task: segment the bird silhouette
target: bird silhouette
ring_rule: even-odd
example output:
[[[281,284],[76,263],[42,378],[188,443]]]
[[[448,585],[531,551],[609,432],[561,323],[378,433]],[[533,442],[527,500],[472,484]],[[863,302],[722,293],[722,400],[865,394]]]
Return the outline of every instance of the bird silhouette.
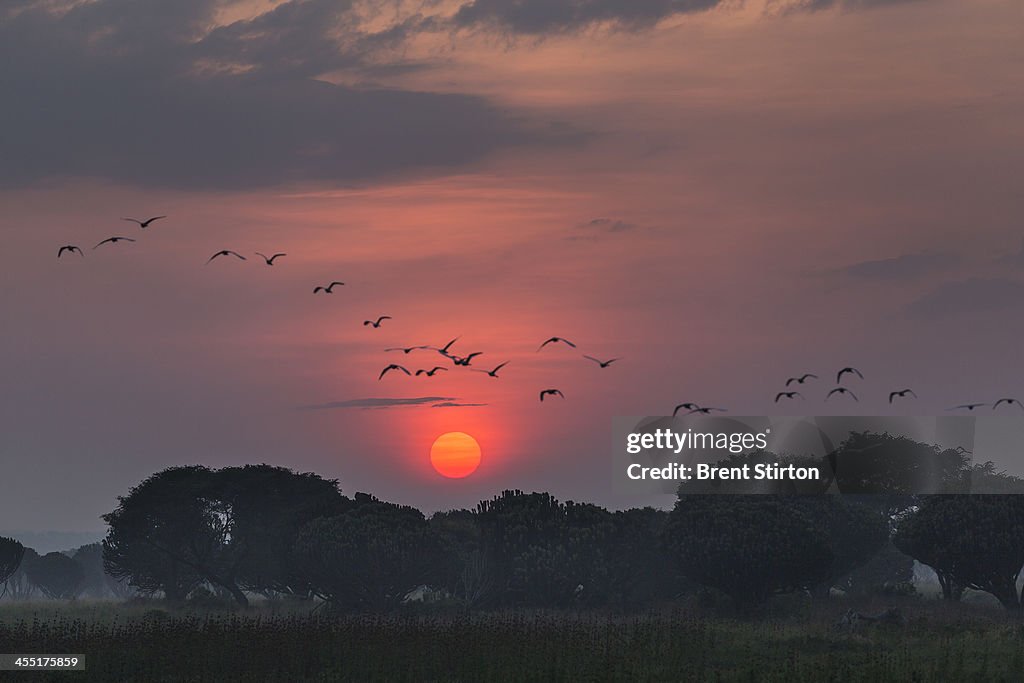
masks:
[[[727,412],[727,410],[723,408],[711,407],[698,407],[691,410],[686,414],[693,414],[697,413],[706,414],[710,414],[712,411]]]
[[[156,216],[148,219],[142,220],[135,218],[122,218],[122,220],[136,223],[143,229],[148,227],[152,223],[156,221],[168,217],[166,216]]]
[[[280,257],[287,256],[287,254],[283,253],[276,253],[268,257],[268,256],[264,254],[259,252],[254,252],[259,256],[263,258],[268,266],[274,265],[274,260]]]
[[[1015,404],[1024,410],[1024,405],[1018,400],[1014,398],[1001,398],[994,403],[992,407],[994,411],[1000,404],[1005,403],[1009,405],[1013,405]]]
[[[332,281],[329,285],[325,286],[316,286],[313,291],[314,294],[321,292],[332,294],[334,286],[339,285],[344,286],[346,283],[338,281]]]
[[[985,406],[990,404],[984,403],[969,403],[955,406],[947,409],[951,411],[954,410],[965,409],[969,411],[973,411],[977,408]]]
[[[418,369],[415,373],[416,376],[424,375],[432,377],[438,371],[447,371],[447,368],[439,366],[436,366],[429,370],[423,369]]]
[[[489,375],[489,376],[497,378],[498,376],[497,374],[500,369],[507,365],[510,361],[505,361],[497,366],[491,370],[474,369],[474,371],[484,373]]]
[[[442,347],[435,349],[443,355],[448,355],[448,349],[461,337],[456,337],[450,341]]]
[[[855,400],[859,402],[859,400],[855,394],[850,390],[844,387],[836,387],[829,392],[826,397],[826,401],[833,395],[837,393],[840,394],[847,394]]]
[[[672,413],[672,416],[675,417],[680,409],[686,409],[687,411],[691,411],[699,408],[700,406],[695,403],[688,402],[676,405]]]
[[[840,370],[837,374],[836,382],[837,384],[841,383],[842,376],[848,373],[857,375],[861,379],[863,379],[863,376],[860,371],[855,368],[847,366]]]
[[[454,356],[455,355],[449,356],[453,361],[456,366],[469,366],[473,358],[477,356],[482,355],[483,352],[473,352],[464,357]]]
[[[546,395],[556,396],[556,395],[564,399],[565,398],[563,394],[560,390],[556,389],[547,389],[541,391],[539,395],[540,402],[543,402]]]
[[[59,248],[57,255],[58,258],[61,258],[63,253],[66,251],[70,253],[74,253],[77,252],[80,256],[84,257],[84,253],[82,251],[78,246],[72,245],[66,245]]]
[[[622,358],[613,358],[606,361],[602,361],[594,357],[584,354],[583,357],[592,361],[598,364],[602,368],[606,368],[614,362]]]
[[[916,399],[918,398],[916,394],[913,390],[909,389],[905,389],[901,390],[895,391],[890,392],[888,399],[889,404],[893,404],[895,397],[906,397],[908,394]]]
[[[791,383],[795,382],[798,384],[804,384],[807,379],[811,378],[818,379],[818,376],[812,373],[805,373],[798,377],[791,377],[786,380],[785,386],[789,387]]]
[[[799,396],[802,399],[804,399],[803,395],[797,391],[778,392],[775,397],[774,402],[777,403],[783,398],[793,399],[795,396]]]
[[[555,336],[550,338],[545,341],[539,346],[537,350],[539,351],[547,345],[553,343],[563,343],[573,348],[577,348],[575,344],[568,340],[560,337]]]
[[[364,326],[371,325],[375,328],[379,328],[384,320],[393,319],[389,316],[381,316],[376,319],[376,321],[366,320],[363,323]]]
[[[386,352],[397,351],[402,351],[405,355],[410,353],[414,350],[427,349],[430,347],[423,345],[418,346],[406,347],[394,347],[385,349]]]
[[[408,369],[400,365],[396,364],[390,364],[382,370],[378,378],[378,380],[382,379],[389,371],[394,370],[399,370],[403,372],[407,375],[411,375]]]
[[[225,249],[215,253],[208,259],[207,264],[208,264],[218,257],[231,255],[241,260],[247,260],[245,257],[234,251]]]
[[[136,240],[132,238],[125,237],[119,236],[114,236],[101,241],[92,248],[95,249],[104,244],[110,243],[111,244],[115,244],[120,241],[135,242]]]

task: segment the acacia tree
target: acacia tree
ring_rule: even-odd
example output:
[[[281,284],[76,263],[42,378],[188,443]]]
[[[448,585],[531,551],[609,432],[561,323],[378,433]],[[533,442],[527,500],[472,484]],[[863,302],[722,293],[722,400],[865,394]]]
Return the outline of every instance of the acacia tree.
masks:
[[[169,597],[182,598],[203,580],[229,594],[240,606],[248,606],[247,590],[303,589],[291,565],[291,544],[301,526],[316,516],[344,509],[347,503],[334,481],[263,464],[214,471],[200,466],[170,468],[152,476],[120,498],[118,508],[103,517],[111,527],[104,543],[105,566],[113,576],[128,576],[133,586],[159,585]]]
[[[85,577],[85,573],[80,564],[70,557],[59,552],[52,552],[38,558],[27,567],[28,578],[43,594],[52,599],[72,600],[80,594]]]
[[[901,521],[894,539],[896,547],[935,570],[946,596],[963,587],[991,593],[1006,609],[1015,611],[1021,609],[1021,600],[1015,585],[1024,564],[1024,497],[1013,495],[940,495],[923,497],[917,510]]]
[[[5,537],[0,537],[0,582],[3,586],[3,590],[0,593],[0,597],[6,594],[8,580],[18,569],[25,554],[25,548],[21,543],[11,538]]]
[[[662,534],[665,547],[683,575],[701,584],[713,587],[730,596],[741,607],[760,604],[776,593],[807,589],[828,577],[834,561],[827,535],[803,512],[774,495],[750,495],[730,496],[680,495]]]

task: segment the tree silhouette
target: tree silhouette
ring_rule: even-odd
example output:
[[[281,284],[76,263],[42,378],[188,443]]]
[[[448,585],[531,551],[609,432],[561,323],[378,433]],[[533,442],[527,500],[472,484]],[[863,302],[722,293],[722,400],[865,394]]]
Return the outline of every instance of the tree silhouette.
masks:
[[[894,542],[898,548],[935,570],[946,595],[961,586],[990,593],[1007,609],[1017,611],[1022,605],[1017,591],[1016,584],[1024,563],[1024,498],[1016,495],[941,495],[924,497],[918,509],[900,523]]]
[[[80,564],[68,556],[58,552],[52,552],[35,559],[27,568],[27,574],[29,579],[43,594],[52,599],[72,600],[80,594],[85,577],[85,573]]]
[[[734,599],[739,607],[748,607],[762,603],[775,593],[810,588],[828,577],[835,561],[827,536],[806,513],[787,503],[784,498],[771,495],[682,495],[671,512],[663,534],[664,543],[683,575],[699,583],[716,588]]]
[[[11,538],[5,537],[0,537],[0,584],[3,584],[3,589],[0,593],[0,598],[6,593],[8,580],[18,569],[25,554],[25,548],[21,543]]]

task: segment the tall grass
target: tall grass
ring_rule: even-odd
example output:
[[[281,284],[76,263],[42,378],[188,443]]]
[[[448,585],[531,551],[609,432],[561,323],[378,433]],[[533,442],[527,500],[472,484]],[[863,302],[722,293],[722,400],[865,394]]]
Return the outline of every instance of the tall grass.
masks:
[[[278,613],[172,613],[141,606],[92,605],[60,610],[31,607],[0,610],[0,652],[85,653],[87,673],[53,675],[51,679],[142,681],[581,681],[643,680],[754,681],[1024,681],[1024,629],[1020,622],[996,615],[965,617],[958,612],[924,611],[902,627],[872,627],[851,635],[831,628],[838,609],[830,606],[799,617],[739,619],[700,615],[688,610],[634,614],[523,612],[332,616]],[[32,680],[47,680],[42,673]]]

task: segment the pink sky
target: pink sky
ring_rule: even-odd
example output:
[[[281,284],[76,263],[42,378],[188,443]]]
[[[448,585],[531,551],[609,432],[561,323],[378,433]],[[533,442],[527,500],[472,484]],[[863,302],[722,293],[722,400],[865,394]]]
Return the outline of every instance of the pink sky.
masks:
[[[0,498],[0,529],[92,531],[130,485],[171,464],[269,462],[338,478],[345,493],[364,491],[429,510],[473,505],[505,488],[523,488],[622,508],[635,502],[612,497],[608,472],[612,415],[661,415],[683,400],[728,407],[733,414],[772,414],[772,396],[790,374],[811,370],[825,377],[851,363],[866,373],[859,405],[824,405],[816,393],[798,410],[886,414],[888,391],[910,385],[922,398],[904,410],[927,415],[962,401],[1024,394],[1019,358],[1024,286],[1022,159],[1024,148],[1024,54],[1020,3],[942,1],[768,15],[759,4],[669,16],[655,25],[616,30],[595,23],[540,35],[419,29],[387,54],[413,69],[373,70],[365,61],[314,75],[345,87],[466,95],[521,123],[528,132],[451,160],[431,146],[418,158],[359,178],[360,157],[338,177],[291,168],[295,179],[251,182],[213,175],[208,187],[138,167],[138,182],[85,143],[79,158],[48,150],[74,124],[88,137],[103,118],[37,131],[30,120],[0,119],[10,136],[23,135],[51,165],[22,180],[16,166],[0,168],[0,227],[5,237],[0,346],[0,457],[11,486]],[[457,335],[457,352],[484,351],[474,367],[511,361],[499,380],[461,369],[425,379],[378,373],[389,361],[427,368],[444,359],[432,352],[384,353],[386,346],[443,343]],[[444,431],[465,431],[479,439],[485,456],[476,475],[446,481],[429,468],[429,444]],[[483,406],[302,409],[331,402],[431,396]],[[458,148],[477,124],[443,120],[422,134]],[[264,179],[269,151],[240,146],[237,161]],[[227,25],[271,5],[234,3],[218,20]],[[120,216],[160,213],[170,217],[142,232]],[[580,350],[536,347],[552,334],[575,340]],[[348,283],[332,296],[312,296],[312,287],[337,278]],[[222,247],[252,256],[247,262],[205,260]],[[80,243],[87,257],[54,259],[58,245]],[[395,136],[414,135],[408,113],[395,111]],[[140,241],[92,250],[92,244],[117,233]],[[580,353],[624,359],[605,370],[581,358]],[[537,401],[539,389],[561,388],[567,400]],[[288,252],[272,269],[253,252]],[[360,324],[383,313],[394,317],[376,331]],[[33,62],[16,71],[22,85],[33,82]],[[18,19],[0,14],[0,38]],[[388,134],[388,108],[374,122]],[[191,125],[204,127],[202,108]]]

